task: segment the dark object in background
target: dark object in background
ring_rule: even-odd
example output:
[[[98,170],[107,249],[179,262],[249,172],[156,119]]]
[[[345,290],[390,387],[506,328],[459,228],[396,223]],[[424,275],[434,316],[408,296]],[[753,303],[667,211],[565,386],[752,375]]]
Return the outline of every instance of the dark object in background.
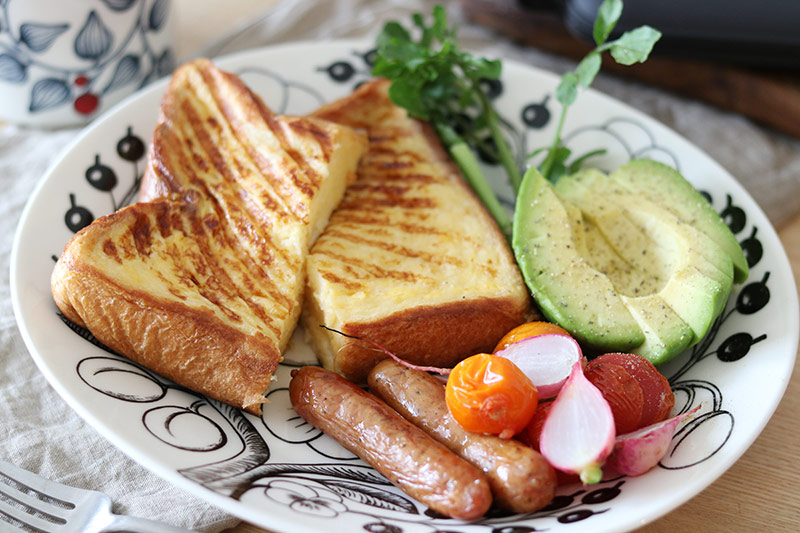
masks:
[[[616,33],[625,28],[648,24],[665,33],[646,63],[625,67],[604,59],[603,71],[646,83],[738,113],[784,133],[800,138],[800,2],[785,0],[627,0]],[[579,60],[592,48],[590,17],[593,22],[600,0],[461,0],[465,15],[475,23],[491,28],[517,42],[548,52]],[[697,38],[689,39],[689,35],[699,35],[699,20],[686,21],[692,18],[691,11],[681,11],[675,6],[693,4],[723,6],[720,18],[734,16],[733,6],[740,4],[750,9],[785,13],[788,20],[780,23],[797,28],[793,46],[797,46],[796,58],[782,58],[777,49],[788,49],[773,44],[775,57],[769,59],[756,55],[746,58],[744,52],[729,53],[724,61],[720,59],[721,45],[701,44]],[[743,16],[740,23],[751,36],[742,36],[737,50],[745,48],[744,42],[769,35],[761,22],[755,23]],[[643,6],[659,6],[653,13],[674,9],[673,20],[662,19],[662,26]],[[588,4],[581,7],[580,14],[565,12],[565,6],[570,2]],[[664,28],[680,28],[682,35],[673,35],[672,45]],[[736,36],[729,31],[716,33],[716,39],[729,38]],[[719,27],[731,28],[735,20],[731,18]],[[776,30],[776,37],[782,35],[780,42],[785,44],[785,34]],[[572,20],[573,31],[567,30],[567,19]],[[778,60],[782,61],[783,68],[776,68]],[[793,61],[797,68],[786,68]],[[731,43],[731,51],[736,52],[737,48]]]
[[[790,0],[625,0],[623,12],[612,36],[645,24],[659,29],[663,35],[655,52],[658,56],[670,56],[728,62],[759,67],[800,67],[800,2]],[[527,10],[550,9],[560,13],[566,27],[573,35],[588,43],[593,43],[592,32],[595,17],[602,0],[565,0],[561,2],[529,1],[518,2]]]

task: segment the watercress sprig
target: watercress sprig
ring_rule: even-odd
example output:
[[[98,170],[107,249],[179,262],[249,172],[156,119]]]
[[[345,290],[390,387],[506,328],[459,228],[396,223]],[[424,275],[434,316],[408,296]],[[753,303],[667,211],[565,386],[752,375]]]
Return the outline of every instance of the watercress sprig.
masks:
[[[552,144],[548,147],[534,151],[531,156],[547,150],[547,155],[539,167],[543,176],[553,182],[557,181],[560,176],[575,171],[585,159],[601,152],[597,150],[583,155],[568,167],[565,161],[571,156],[571,151],[563,145],[561,137],[567,110],[576,100],[581,90],[585,90],[592,84],[602,65],[602,54],[607,51],[617,63],[627,66],[646,61],[654,46],[661,36],[659,31],[647,25],[625,32],[615,40],[607,41],[622,13],[623,7],[623,0],[604,0],[599,9],[593,28],[593,38],[596,46],[580,61],[575,69],[564,74],[556,90],[556,99],[562,106]]]
[[[474,56],[460,49],[456,39],[456,29],[448,27],[444,7],[434,6],[433,19],[429,26],[420,14],[413,15],[413,23],[419,36],[415,39],[411,32],[396,22],[387,22],[377,39],[377,53],[372,75],[388,78],[391,82],[389,94],[394,103],[406,109],[411,116],[429,121],[469,183],[507,236],[511,235],[511,219],[504,207],[500,204],[485,178],[470,147],[485,143],[484,132],[489,132],[492,140],[492,151],[504,168],[515,192],[521,182],[520,169],[501,131],[499,118],[482,86],[482,81],[499,79],[501,72],[501,61]]]

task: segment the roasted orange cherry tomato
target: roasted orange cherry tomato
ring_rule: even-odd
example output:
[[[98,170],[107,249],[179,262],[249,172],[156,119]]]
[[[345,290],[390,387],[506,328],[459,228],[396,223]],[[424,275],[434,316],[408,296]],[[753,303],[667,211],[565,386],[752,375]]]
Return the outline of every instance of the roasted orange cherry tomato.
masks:
[[[547,334],[559,334],[569,336],[570,334],[563,328],[553,323],[541,321],[535,321],[522,324],[508,332],[498,343],[492,352],[495,353],[505,348],[509,345],[527,338]]]
[[[524,429],[531,419],[536,408],[538,400],[538,392],[531,380],[511,361],[499,356],[482,353],[470,357],[457,364],[452,370],[447,381],[445,398],[450,412],[456,421],[466,430],[472,432],[494,434],[504,438],[510,438]]]

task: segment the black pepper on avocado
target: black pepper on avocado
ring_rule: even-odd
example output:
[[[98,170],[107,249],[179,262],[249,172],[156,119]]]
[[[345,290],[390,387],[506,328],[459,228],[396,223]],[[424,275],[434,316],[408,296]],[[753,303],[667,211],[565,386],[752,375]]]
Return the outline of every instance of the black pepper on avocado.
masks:
[[[598,351],[621,351],[638,353],[656,364],[664,363],[705,336],[717,316],[722,312],[734,282],[740,282],[747,278],[747,264],[737,240],[706,200],[674,169],[651,160],[634,160],[609,175],[597,170],[584,170],[569,176],[563,176],[554,187],[533,168],[526,174],[518,196],[512,243],[526,282],[544,315],[566,329],[587,346]]]

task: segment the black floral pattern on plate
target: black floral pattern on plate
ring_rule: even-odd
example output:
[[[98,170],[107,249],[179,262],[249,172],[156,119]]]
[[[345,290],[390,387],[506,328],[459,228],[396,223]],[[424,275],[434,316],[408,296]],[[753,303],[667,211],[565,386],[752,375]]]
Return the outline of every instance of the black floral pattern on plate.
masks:
[[[96,154],[92,163],[85,169],[84,174],[86,181],[96,190],[107,195],[110,199],[111,211],[115,211],[133,202],[138,192],[143,170],[143,159],[145,155],[145,144],[141,137],[133,133],[131,126],[116,142],[116,152],[121,161],[125,163],[131,176],[130,185],[119,194],[115,194],[120,182],[117,174],[118,170],[101,160],[101,156]],[[69,193],[69,206],[64,215],[64,223],[71,232],[76,233],[94,221],[95,215],[87,208],[78,203],[75,193]]]

